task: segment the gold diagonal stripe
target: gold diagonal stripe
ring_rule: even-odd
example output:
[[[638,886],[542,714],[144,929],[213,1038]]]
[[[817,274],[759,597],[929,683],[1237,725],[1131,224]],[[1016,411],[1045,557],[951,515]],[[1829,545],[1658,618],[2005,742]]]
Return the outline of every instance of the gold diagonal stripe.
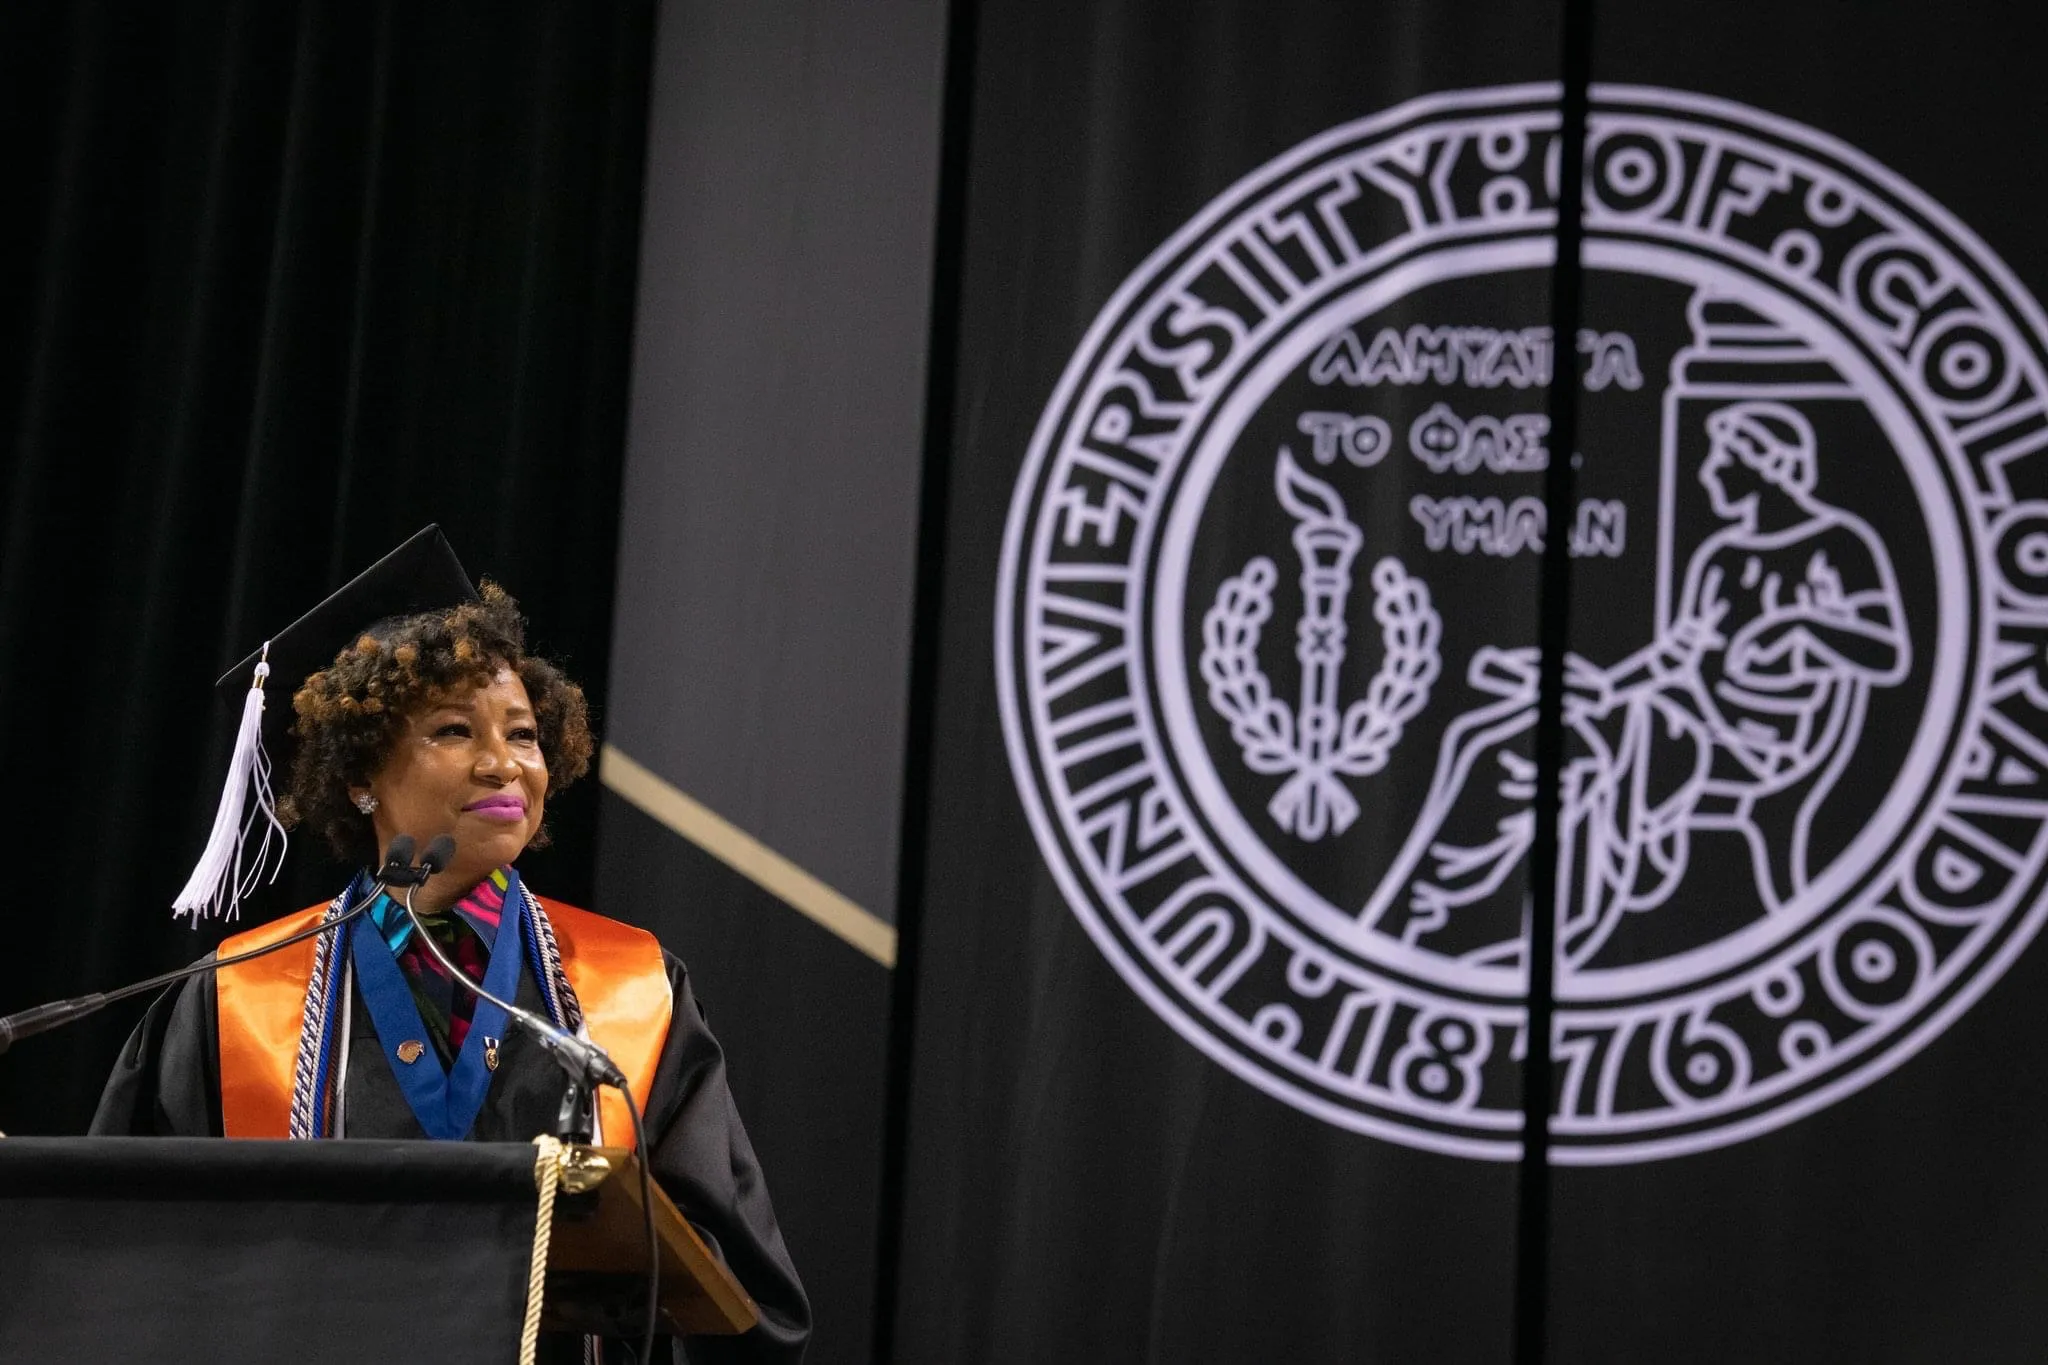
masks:
[[[716,858],[885,967],[894,967],[897,945],[896,929],[649,770],[608,743],[600,749],[599,780],[635,807]]]

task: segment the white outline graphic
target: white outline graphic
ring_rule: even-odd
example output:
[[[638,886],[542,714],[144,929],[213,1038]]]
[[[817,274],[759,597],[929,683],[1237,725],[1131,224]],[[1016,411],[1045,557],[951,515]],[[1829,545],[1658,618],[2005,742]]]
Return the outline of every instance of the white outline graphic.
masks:
[[[1548,382],[1548,334],[1457,323],[1372,332],[1365,321],[1421,288],[1549,265],[1556,90],[1530,85],[1429,96],[1325,133],[1242,179],[1149,258],[1109,301],[1074,356],[1035,432],[1006,523],[996,610],[998,695],[1010,761],[1034,833],[1067,902],[1120,975],[1182,1037],[1266,1093],[1331,1123],[1423,1149],[1492,1160],[1517,1157],[1524,970],[1519,879],[1528,844],[1534,656],[1523,644],[1448,645],[1461,604],[1444,596],[1418,520],[1443,519],[1438,546],[1510,562],[1547,531],[1509,520],[1515,499],[1401,499],[1394,521],[1362,514],[1358,500],[1411,458],[1441,477],[1502,478],[1542,467],[1545,423],[1424,403],[1391,422],[1374,386],[1446,382],[1454,372],[1505,395]],[[1852,147],[1754,109],[1677,91],[1596,86],[1588,146],[1587,266],[1683,289],[1689,339],[1663,376],[1641,368],[1627,334],[1583,332],[1565,357],[1594,388],[1662,394],[1656,506],[1582,505],[1572,552],[1654,564],[1655,619],[1616,657],[1571,657],[1556,1051],[1564,1071],[1552,1153],[1576,1165],[1660,1159],[1747,1139],[1832,1103],[1905,1062],[1985,991],[2039,931],[2048,854],[2048,505],[2015,497],[2048,458],[2048,330],[2038,306],[1967,228]],[[1298,583],[1257,552],[1236,572],[1189,583],[1203,512],[1231,460],[1258,460],[1292,528]],[[1434,775],[1365,903],[1339,904],[1294,863],[1347,847],[1402,756]],[[1619,949],[1631,926],[1697,914],[1687,880],[1701,839],[1747,852],[1756,913],[1661,954]],[[1314,366],[1329,401],[1299,416],[1314,474],[1286,447],[1239,440],[1269,393]],[[1855,461],[1894,460],[1926,539],[1904,548],[1856,508]],[[1405,526],[1408,563],[1376,546],[1367,647],[1356,647],[1353,571],[1374,526]],[[1260,638],[1283,601],[1293,603],[1298,701],[1285,706]],[[1847,781],[1882,706],[1888,785]]]
[[[1382,628],[1383,660],[1364,697],[1339,710],[1338,675],[1347,653],[1345,608],[1351,589],[1352,563],[1364,543],[1364,533],[1347,517],[1341,497],[1329,484],[1302,471],[1284,446],[1275,465],[1275,494],[1297,524],[1292,539],[1301,564],[1300,585],[1306,607],[1296,623],[1296,656],[1301,668],[1300,707],[1292,714],[1277,702],[1256,654],[1278,572],[1269,559],[1255,556],[1239,576],[1224,581],[1206,618],[1200,666],[1211,706],[1228,720],[1247,766],[1260,774],[1288,774],[1267,807],[1279,828],[1309,842],[1349,828],[1360,808],[1340,777],[1365,778],[1383,769],[1407,722],[1425,706],[1441,664],[1437,648],[1441,623],[1425,589],[1393,556],[1380,560],[1373,569],[1374,614]]]

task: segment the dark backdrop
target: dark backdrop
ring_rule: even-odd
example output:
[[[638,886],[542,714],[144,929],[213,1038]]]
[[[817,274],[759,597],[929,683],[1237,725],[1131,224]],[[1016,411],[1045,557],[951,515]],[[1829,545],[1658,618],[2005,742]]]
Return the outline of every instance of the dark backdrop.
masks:
[[[172,922],[168,907],[205,838],[230,737],[210,687],[224,667],[423,522],[440,520],[473,573],[496,577],[525,604],[535,642],[603,698],[647,86],[649,3],[217,5],[28,5],[0,7],[0,127],[8,130],[7,191],[0,195],[0,421],[0,712],[6,732],[5,828],[34,851],[16,869],[0,960],[0,1010],[120,982],[199,955],[224,932]],[[0,1129],[79,1131],[133,1012],[114,1011],[90,1024],[24,1044],[0,1063]],[[537,887],[572,900],[589,898],[596,800],[592,781],[552,810],[556,847],[526,865]],[[339,873],[311,838],[296,839],[284,878],[243,911],[250,921],[330,895]]]
[[[946,493],[934,655],[924,893],[915,935],[915,1002],[894,1326],[898,1361],[1482,1361],[1508,1358],[1515,1270],[1515,1167],[1413,1151],[1343,1131],[1276,1103],[1177,1038],[1117,975],[1070,909],[1034,842],[1004,753],[991,622],[1005,519],[1033,430],[1073,351],[1127,274],[1242,174],[1326,128],[1434,89],[1555,78],[1559,13],[1554,5],[1389,3],[1373,5],[982,0],[977,9],[962,211],[951,426],[942,434]]]
[[[441,519],[476,571],[497,575],[526,601],[539,639],[603,695],[651,7],[245,5],[165,14],[108,5],[0,11],[0,126],[13,134],[0,216],[0,431],[0,712],[16,889],[0,961],[0,1007],[121,980],[199,953],[219,936],[174,925],[165,908],[204,836],[228,736],[208,690],[219,668],[421,521]],[[879,1304],[905,1360],[1507,1359],[1512,1306],[1514,1168],[1423,1154],[1324,1126],[1264,1097],[1184,1045],[1123,985],[1062,902],[1024,823],[996,724],[990,614],[1002,520],[1032,425],[1094,314],[1143,256],[1244,172],[1319,130],[1419,93],[1553,75],[1558,6],[955,2],[971,89],[950,98],[948,220],[938,242],[937,357],[923,549],[942,580],[918,613],[931,672],[912,709],[905,908],[895,1056],[907,1170],[880,1214],[902,1233],[900,1264],[881,1263]],[[2034,1359],[2041,1330],[2040,952],[2034,952],[1909,1069],[1806,1121],[1718,1153],[1556,1177],[1552,1359]],[[1907,6],[1817,0],[1805,6],[1603,7],[1597,77],[1683,86],[1773,109],[1849,138],[1952,207],[2043,293],[2032,144],[2041,31],[2031,12],[1977,7],[1935,25]],[[713,890],[697,923],[703,961],[864,974],[856,997],[750,998],[729,1032],[751,1115],[827,1111],[834,1097],[757,1042],[820,1018],[846,1052],[874,1048],[840,1000],[878,1016],[882,986],[772,904]],[[126,1018],[31,1042],[0,1063],[0,1127],[61,1131],[82,1125]],[[623,810],[610,874],[710,887],[722,871]],[[537,883],[573,899],[590,892],[591,792],[559,809],[557,849],[530,864]],[[328,893],[336,871],[302,842],[285,885],[258,898],[251,920]],[[770,1168],[778,1192],[837,1176],[825,1162]],[[862,1271],[837,1262],[815,1279],[852,1295]],[[854,1132],[873,1115],[848,1106],[830,1122]],[[791,1116],[759,1126],[794,1151]],[[826,1205],[795,1198],[792,1230]]]
[[[657,22],[618,561],[607,753],[647,771],[831,886],[893,940],[909,697],[908,668],[933,267],[947,0],[663,0]],[[596,905],[653,931],[690,965],[694,989],[728,1055],[728,1075],[814,1311],[808,1365],[869,1360],[880,1216],[894,953],[869,954],[802,914],[664,821],[630,783],[605,792]]]
[[[950,414],[935,467],[947,481],[935,637],[936,689],[912,725],[931,745],[922,901],[901,921],[915,1007],[894,1327],[898,1361],[2012,1361],[2041,1359],[2044,1252],[2042,950],[2038,944],[1921,1055],[1821,1112],[1717,1151],[1554,1172],[1549,1277],[1514,1237],[1516,1167],[1414,1151],[1311,1119],[1212,1064],[1163,1024],[1084,931],[1053,875],[1007,760],[1031,744],[1001,726],[995,627],[1004,539],[1042,528],[1013,511],[1020,468],[1070,356],[1099,346],[1089,328],[1131,270],[1248,171],[1320,131],[1420,94],[1556,77],[1558,5],[982,1],[977,9]],[[2040,14],[1987,4],[1954,8],[1931,25],[1923,7],[1819,0],[1794,5],[1599,5],[1594,79],[1676,86],[1798,119],[1861,149],[1957,213],[2039,298],[2048,290],[2039,230]],[[1068,790],[1094,782],[1096,854],[1124,869],[1163,847],[1138,889],[1176,852],[1170,808],[1143,855],[1142,811],[1115,825],[1136,748],[1111,688],[1075,687],[1043,714],[1067,720]],[[1134,507],[1171,498],[1113,423],[1090,430],[1102,478],[1036,486],[1041,503],[1106,513],[1047,533],[1047,558],[1089,569],[1138,537]],[[1011,625],[1015,677],[1118,662],[1126,584],[1106,572],[1069,575],[1059,634]],[[1573,643],[1606,660],[1650,578],[1643,556],[1577,564]],[[1515,584],[1482,592],[1419,553],[1453,627],[1513,640]],[[1607,498],[1651,486],[1654,442],[1587,444],[1582,496]],[[1830,447],[1830,474],[1906,547],[1923,530],[1878,503],[1883,460],[1857,465]],[[1247,479],[1217,519],[1249,528],[1216,577],[1258,552],[1292,565],[1280,532],[1251,533],[1268,489]],[[1693,849],[1693,905],[1708,909],[1752,870],[1704,839]],[[1385,786],[1362,792],[1361,830],[1416,818]],[[1656,335],[1619,312],[1613,290],[1588,303],[1587,326]],[[1161,350],[1207,348],[1187,318],[1148,335]],[[1643,394],[1660,402],[1672,354],[1645,351]],[[1366,534],[1378,555],[1413,503],[1382,496],[1395,513]],[[1858,760],[1898,747],[1878,719],[1862,732]],[[1482,299],[1439,316],[1462,325],[1505,315]],[[1511,1354],[1509,1328],[1530,1329],[1548,1312],[1551,1335]],[[2039,812],[2025,809],[2011,837],[2038,848]],[[1629,533],[1642,538],[1660,515],[1642,498]],[[2037,449],[2016,486],[2039,498]],[[1463,675],[1447,663],[1439,697],[1455,699]],[[1927,584],[1899,550],[1908,593]]]
[[[1678,1160],[1556,1172],[1552,1214],[1551,1360],[1577,1362],[1676,1360],[2034,1361],[2043,1358],[2044,1321],[2038,1288],[2048,1270],[2048,1131],[2048,1058],[2041,1041],[2048,959],[2038,941],[1972,1006],[1894,1073],[1805,1119],[1753,1140]],[[1861,3],[1716,3],[1602,4],[1596,21],[1593,80],[1704,91],[1774,112],[1843,138],[1945,206],[1998,255],[2037,300],[2048,296],[2048,248],[2039,229],[2042,194],[2039,66],[2048,38],[2039,7],[1987,0],[1946,11],[1937,26],[1916,5]],[[2038,456],[2010,467],[2020,497],[2042,497]]]

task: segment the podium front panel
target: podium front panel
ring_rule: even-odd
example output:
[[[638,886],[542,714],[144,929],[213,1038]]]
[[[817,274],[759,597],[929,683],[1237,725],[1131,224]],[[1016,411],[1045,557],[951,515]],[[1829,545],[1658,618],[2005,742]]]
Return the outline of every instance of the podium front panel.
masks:
[[[147,1359],[162,1365],[431,1359],[450,1364],[515,1360],[536,1210],[533,1148],[524,1145],[338,1141],[314,1143],[180,1139],[0,1139],[0,1360]]]

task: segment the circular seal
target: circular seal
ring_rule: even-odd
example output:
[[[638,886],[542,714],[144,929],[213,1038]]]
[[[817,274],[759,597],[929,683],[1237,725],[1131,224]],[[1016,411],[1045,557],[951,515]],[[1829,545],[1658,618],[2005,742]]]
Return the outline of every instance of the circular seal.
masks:
[[[1986,247],[1937,205],[1850,146],[1727,101],[1647,88],[1596,87],[1587,142],[1583,327],[1569,339],[1546,327],[1558,158],[1556,89],[1518,86],[1431,96],[1329,131],[1243,178],[1148,259],[1100,313],[1043,414],[1018,481],[1002,551],[996,630],[999,697],[1012,769],[1040,847],[1075,913],[1126,982],[1186,1040],[1272,1096],[1332,1123],[1427,1150],[1498,1160],[1519,1155],[1539,556],[1546,535],[1565,534],[1574,567],[1558,873],[1553,1154],[1564,1163],[1634,1162],[1715,1147],[1792,1122],[1897,1067],[1970,1005],[2036,934],[2048,837],[2048,331],[2038,307]],[[1553,370],[1580,388],[1577,498],[1568,526],[1552,529],[1541,493]]]

